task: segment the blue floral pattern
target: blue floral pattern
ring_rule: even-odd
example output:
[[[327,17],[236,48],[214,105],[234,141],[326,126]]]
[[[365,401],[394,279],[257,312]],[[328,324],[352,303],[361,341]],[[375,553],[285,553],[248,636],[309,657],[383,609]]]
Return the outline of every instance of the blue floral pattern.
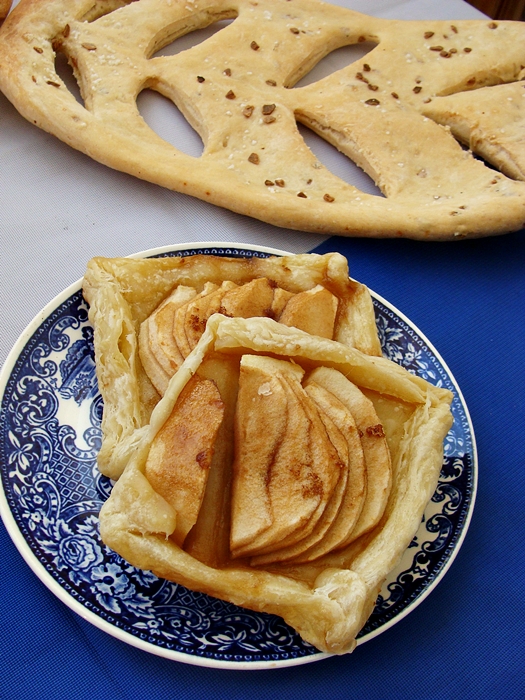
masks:
[[[102,401],[97,387],[93,349],[93,332],[88,320],[86,305],[79,290],[57,306],[38,327],[22,349],[5,385],[0,416],[0,458],[2,483],[11,513],[34,559],[74,599],[90,612],[92,622],[103,621],[124,632],[132,644],[135,639],[183,659],[186,654],[196,663],[274,663],[316,659],[320,652],[305,642],[277,616],[255,613],[201,594],[132,567],[102,543],[98,529],[98,512],[111,491],[111,482],[98,472],[95,458],[101,442],[100,424]],[[468,413],[445,366],[415,329],[382,301],[374,300],[383,353],[409,370],[456,393],[453,408],[455,423],[446,440],[444,460],[440,480],[420,528],[403,559],[382,590],[373,613],[359,636],[363,640],[406,612],[443,574],[464,533],[473,503],[475,483],[475,457]],[[180,255],[203,253],[236,256],[264,256],[264,252],[220,247],[176,252]]]

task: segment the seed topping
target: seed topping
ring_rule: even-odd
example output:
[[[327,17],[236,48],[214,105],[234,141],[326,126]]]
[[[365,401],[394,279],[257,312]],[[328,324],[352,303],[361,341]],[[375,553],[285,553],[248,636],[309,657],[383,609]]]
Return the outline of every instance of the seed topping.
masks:
[[[258,164],[260,163],[260,159],[258,154],[256,153],[251,153],[248,158],[248,161],[252,163],[253,164]]]
[[[252,41],[250,45],[251,49],[255,51],[259,50],[260,47],[256,41]]]

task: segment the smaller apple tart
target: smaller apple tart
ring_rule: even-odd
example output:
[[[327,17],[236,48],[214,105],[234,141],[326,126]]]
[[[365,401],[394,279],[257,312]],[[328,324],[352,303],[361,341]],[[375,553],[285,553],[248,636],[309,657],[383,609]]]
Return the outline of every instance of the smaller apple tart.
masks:
[[[104,401],[103,440],[98,462],[101,472],[117,481],[99,516],[102,540],[133,565],[180,584],[250,609],[279,615],[307,641],[329,654],[353,650],[356,636],[371,613],[383,581],[411,542],[436,486],[443,457],[443,440],[451,425],[451,392],[429,384],[382,356],[368,288],[350,279],[346,259],[337,254],[258,258],[228,258],[204,255],[142,259],[94,259],[88,264],[83,287],[94,329],[97,376]]]

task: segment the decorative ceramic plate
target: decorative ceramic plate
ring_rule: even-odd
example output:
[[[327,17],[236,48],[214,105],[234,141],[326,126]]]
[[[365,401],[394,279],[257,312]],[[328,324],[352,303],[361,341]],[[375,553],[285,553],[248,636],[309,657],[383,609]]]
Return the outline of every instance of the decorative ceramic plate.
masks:
[[[278,667],[315,661],[326,656],[307,644],[277,616],[252,612],[187,589],[130,566],[102,543],[98,530],[98,511],[110,492],[112,483],[98,472],[95,458],[101,441],[100,424],[102,404],[96,381],[92,331],[79,281],[52,301],[30,324],[7,359],[0,376],[0,466],[3,490],[0,494],[0,514],[17,548],[38,577],[70,608],[101,629],[134,646],[165,657],[197,665],[248,669]],[[465,536],[475,500],[476,482],[476,457],[474,437],[466,405],[451,373],[429,342],[408,319],[382,299],[373,295],[383,354],[429,381],[454,391],[454,424],[446,439],[440,481],[416,535],[396,570],[391,573],[379,597],[374,611],[359,636],[359,644],[371,639],[408,614],[432,591],[451,564]],[[147,251],[132,257],[204,254],[258,257],[284,253],[267,248],[232,244],[195,244]]]

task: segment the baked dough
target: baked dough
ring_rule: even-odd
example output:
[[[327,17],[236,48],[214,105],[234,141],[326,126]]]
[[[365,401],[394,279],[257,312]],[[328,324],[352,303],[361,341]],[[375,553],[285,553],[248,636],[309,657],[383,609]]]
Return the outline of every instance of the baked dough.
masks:
[[[338,297],[340,305],[334,339],[371,355],[381,355],[381,348],[377,335],[373,305],[367,287],[348,278],[348,263],[342,255],[333,253],[324,255],[306,254],[280,257],[239,259],[202,255],[133,260],[126,258],[94,258],[88,264],[83,284],[84,294],[91,307],[90,313],[94,324],[95,344],[100,358],[97,364],[99,385],[105,404],[102,426],[104,439],[98,458],[100,471],[111,478],[118,478],[134,449],[137,431],[147,424],[152,410],[160,397],[159,392],[153,387],[139,358],[139,344],[140,326],[176,288],[182,285],[201,292],[206,284],[220,284],[226,279],[239,285],[261,277],[272,279],[275,285],[295,294],[306,291],[322,283]]]
[[[9,11],[11,7],[11,0],[0,0],[0,25],[9,12]]]
[[[470,92],[466,92],[436,98],[424,108],[423,113],[435,121],[449,128],[456,138],[497,168],[508,177],[519,180],[525,180],[525,82],[519,81],[508,84],[481,88],[476,91],[474,101]]]
[[[339,654],[353,650],[356,637],[373,608],[382,583],[410,543],[437,482],[442,462],[443,440],[451,425],[451,392],[433,386],[380,355],[370,296],[364,286],[349,280],[345,258],[337,254],[243,260],[200,255],[140,260],[95,258],[89,263],[83,287],[94,329],[97,375],[104,402],[103,443],[98,465],[117,481],[99,516],[102,540],[133,565],[192,588],[252,609],[281,615],[303,638],[322,651]],[[303,533],[308,547],[296,549],[301,538],[291,534],[294,525],[288,516],[276,523],[275,533],[284,535],[289,557],[267,557],[275,542],[259,540],[257,557],[230,552],[231,485],[236,473],[233,439],[240,365],[247,367],[249,383],[258,372],[262,382],[248,390],[246,397],[270,398],[273,377],[280,373],[294,404],[307,413],[319,436],[322,432],[321,422],[309,412],[316,409],[338,454],[331,453],[339,471],[335,477],[323,468],[317,475],[331,491],[331,500],[315,490],[325,511],[312,510],[317,520]],[[263,316],[244,318],[215,313],[208,318],[200,338],[169,380],[161,397],[148,382],[138,351],[140,326],[181,285],[200,291],[208,281],[246,283],[263,276],[297,295],[322,283],[337,297],[344,314],[338,313],[333,338],[321,337]],[[199,431],[192,428],[200,406],[206,406],[206,423],[211,425],[218,411],[225,411],[211,458],[209,440],[203,454],[209,473],[203,495],[201,475],[189,475],[183,486],[189,494],[195,485],[202,504],[197,520],[185,502],[179,502],[147,475],[161,448],[170,442],[163,435],[179,430],[178,414],[188,416],[192,441]],[[380,451],[362,442],[369,483],[378,487],[367,499],[381,507],[354,539],[341,537],[332,506],[340,513],[350,474],[343,432],[359,422]],[[286,474],[279,471],[273,492],[278,502],[286,502]],[[193,393],[202,385],[204,397],[196,410],[187,410],[187,397]],[[329,546],[312,552],[320,529],[334,537]],[[300,452],[301,419],[290,447]],[[240,425],[244,427],[248,413],[240,406]],[[358,527],[365,509],[362,502],[358,518],[351,522]],[[321,455],[323,439],[317,439],[314,448]],[[217,387],[220,399],[209,388],[211,380]],[[349,412],[356,420],[343,426]],[[263,513],[257,505],[253,518]]]
[[[495,172],[461,147],[430,108],[444,96],[461,95],[475,111],[478,100],[500,105],[499,84],[520,82],[525,64],[525,26],[522,22],[481,20],[445,21],[399,21],[377,18],[314,0],[277,0],[189,0],[110,0],[101,4],[90,0],[21,0],[2,27],[0,45],[0,88],[26,119],[106,165],[172,189],[282,227],[322,233],[372,237],[403,236],[427,240],[498,234],[521,228],[525,221],[525,186],[520,168],[502,168],[507,175]],[[201,157],[188,156],[159,137],[145,122],[137,109],[137,95],[146,88],[158,91],[176,105],[204,142]],[[374,180],[384,196],[366,194],[330,172],[308,148],[296,124],[306,125],[359,165]],[[294,89],[294,85],[323,57],[339,47],[365,42],[375,46],[364,58],[312,84]],[[524,138],[506,139],[507,114],[502,125],[497,118],[494,129],[484,126],[470,142],[475,151],[490,160],[501,139],[509,153],[504,162],[521,159]],[[155,56],[157,51],[179,37],[222,20],[234,20],[203,42],[173,56]],[[84,104],[79,103],[55,71],[56,54],[65,54],[76,76]],[[512,126],[524,135],[522,117]]]

